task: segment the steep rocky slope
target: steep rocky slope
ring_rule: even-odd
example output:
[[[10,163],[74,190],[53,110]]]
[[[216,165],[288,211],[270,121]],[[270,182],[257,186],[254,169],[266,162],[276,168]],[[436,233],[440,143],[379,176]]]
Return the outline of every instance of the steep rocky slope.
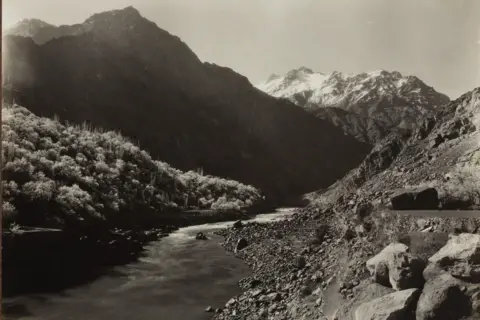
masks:
[[[370,137],[370,141],[375,143],[394,127],[411,129],[417,126],[426,116],[434,114],[437,108],[449,102],[449,98],[443,94],[439,93],[414,76],[404,76],[398,72],[379,71],[357,74],[345,74],[338,72],[327,74],[315,72],[304,67],[292,70],[283,76],[273,75],[265,82],[256,87],[275,97],[284,98],[289,100],[324,119],[325,111],[319,111],[326,107],[333,107],[342,109],[346,112],[334,116],[333,122],[358,137]],[[341,125],[348,122],[349,126]],[[328,112],[331,117],[332,112]]]
[[[342,179],[330,187],[318,197],[311,193],[308,198],[325,203],[332,203],[340,198],[357,197],[369,198],[375,201],[386,201],[386,197],[397,189],[412,186],[433,186],[438,188],[441,197],[454,198],[465,202],[466,206],[479,206],[478,199],[480,184],[480,88],[476,88],[440,109],[438,114],[432,118],[425,119],[423,125],[412,133],[392,134],[375,147],[358,168],[351,171]]]
[[[369,145],[359,142],[328,122],[314,117],[288,102],[275,99],[253,87],[246,78],[227,68],[201,62],[191,50],[178,38],[161,29],[141,16],[133,7],[96,14],[72,28],[81,31],[48,41],[49,36],[32,35],[40,45],[28,38],[11,35],[4,37],[5,50],[4,61],[4,95],[38,114],[50,117],[56,114],[61,119],[79,123],[88,122],[106,129],[120,130],[123,134],[136,140],[155,157],[183,170],[202,168],[206,173],[237,180],[259,187],[271,201],[286,203],[289,198],[318,188],[326,187],[357,165],[370,150]]]
[[[340,128],[346,133],[354,137],[360,141],[374,145],[380,141],[393,131],[398,131],[398,128],[378,120],[339,108],[333,107],[324,107],[308,110],[314,115],[319,118],[332,123],[336,126]]]

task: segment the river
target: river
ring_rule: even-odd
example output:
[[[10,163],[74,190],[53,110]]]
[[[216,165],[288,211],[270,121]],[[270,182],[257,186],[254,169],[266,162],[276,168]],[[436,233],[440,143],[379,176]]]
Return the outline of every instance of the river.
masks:
[[[39,320],[85,320],[197,320],[210,319],[212,315],[203,311],[208,306],[221,307],[232,297],[241,292],[238,283],[240,279],[249,275],[249,269],[241,261],[225,251],[221,245],[223,237],[214,235],[213,231],[230,226],[233,222],[216,223],[200,225],[183,228],[158,241],[152,242],[145,248],[145,253],[137,262],[115,268],[111,274],[102,277],[89,284],[67,290],[61,293],[23,296],[4,300],[4,304],[9,306],[6,319]],[[269,222],[284,218],[292,213],[294,209],[279,209],[274,213],[258,215],[250,221]],[[209,237],[207,241],[196,240],[195,235],[201,231]]]

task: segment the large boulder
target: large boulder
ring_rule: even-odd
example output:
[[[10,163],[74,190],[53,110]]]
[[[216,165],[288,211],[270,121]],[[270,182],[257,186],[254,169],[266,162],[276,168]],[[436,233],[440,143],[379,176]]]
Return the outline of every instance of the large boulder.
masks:
[[[367,261],[366,266],[370,273],[374,278],[375,282],[386,286],[390,286],[396,290],[402,290],[412,288],[420,288],[423,284],[424,281],[422,275],[423,270],[425,267],[424,261],[408,252],[408,247],[402,243],[392,243],[375,256]]]
[[[387,295],[388,294],[395,292],[392,288],[389,288],[376,283],[370,283],[367,281],[363,281],[357,287],[353,288],[354,295],[352,299],[347,301],[344,301],[339,308],[336,313],[338,320],[355,320],[355,312],[358,307],[363,303],[377,299]]]
[[[451,320],[464,319],[469,316],[473,316],[473,319],[478,319],[478,311],[473,309],[479,303],[473,300],[478,300],[479,286],[466,283],[453,277],[449,273],[444,273],[429,280],[425,285],[417,305],[416,316],[416,320]]]
[[[401,243],[392,243],[386,247],[379,253],[375,256],[370,259],[366,262],[366,266],[371,275],[374,277],[375,282],[389,287],[388,264],[391,259],[392,260],[395,255],[401,252],[407,252],[408,248],[405,244]]]
[[[440,201],[439,203],[438,193],[435,188],[429,188],[420,188],[409,190],[400,190],[394,193],[391,198],[391,202],[393,210],[438,210]]]
[[[428,259],[429,264],[423,273],[426,280],[430,279],[437,276],[443,272],[449,272],[452,276],[471,282],[480,283],[480,234],[463,233],[458,235],[452,235],[445,246],[441,248],[438,252]]]
[[[362,304],[355,310],[355,320],[415,320],[415,312],[418,299],[421,293],[419,289],[409,289],[395,292]]]
[[[392,287],[396,290],[401,290],[413,288],[421,288],[425,282],[422,273],[425,268],[425,262],[419,258],[414,256],[407,252],[400,252],[393,255],[393,258],[389,261],[388,265],[389,281]]]

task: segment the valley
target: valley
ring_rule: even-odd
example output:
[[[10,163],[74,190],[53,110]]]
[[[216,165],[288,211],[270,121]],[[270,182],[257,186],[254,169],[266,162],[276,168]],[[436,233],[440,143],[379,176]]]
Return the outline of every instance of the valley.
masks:
[[[480,320],[480,100],[480,88],[469,87],[460,97],[450,97],[419,76],[394,69],[316,72],[304,65],[255,83],[233,69],[202,60],[187,43],[130,5],[121,9],[99,11],[78,23],[55,25],[36,18],[23,20],[3,31],[2,176],[2,312],[6,319],[25,320],[97,319],[328,320]],[[286,51],[270,57],[288,60]],[[350,56],[360,59],[361,49]]]

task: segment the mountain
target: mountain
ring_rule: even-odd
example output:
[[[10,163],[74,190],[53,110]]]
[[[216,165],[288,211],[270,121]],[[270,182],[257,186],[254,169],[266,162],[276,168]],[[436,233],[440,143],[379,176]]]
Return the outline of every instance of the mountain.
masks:
[[[275,99],[252,86],[246,78],[227,68],[202,62],[180,39],[159,28],[156,24],[144,18],[132,6],[124,9],[95,14],[79,25],[64,29],[82,31],[49,40],[40,44],[29,38],[10,34],[4,37],[4,96],[39,115],[50,117],[57,115],[60,119],[78,124],[84,122],[110,130],[119,130],[122,134],[135,140],[153,156],[182,170],[202,168],[205,173],[240,181],[260,188],[269,199],[277,203],[287,203],[291,197],[319,188],[327,187],[361,162],[372,147],[345,134],[335,126],[304,111],[290,102]]]
[[[79,24],[71,26],[64,25],[60,26],[56,26],[43,21],[38,19],[24,19],[8,29],[3,32],[3,36],[14,35],[32,38],[36,44],[43,44],[53,39],[58,38],[69,35],[77,35],[83,32],[83,26]]]
[[[311,200],[321,203],[347,202],[353,198],[359,198],[374,202],[387,203],[390,196],[400,189],[413,189],[427,187],[435,188],[439,194],[442,204],[446,208],[454,207],[461,208],[480,207],[480,88],[476,88],[441,108],[437,114],[433,117],[425,119],[423,124],[413,132],[402,134],[392,134],[379,143],[364,160],[360,166],[350,172],[343,178],[325,190],[313,193],[308,196]],[[358,203],[358,199],[352,201]]]
[[[445,95],[437,92],[415,76],[404,76],[398,72],[377,71],[357,74],[345,74],[338,72],[327,74],[315,72],[305,67],[301,67],[290,71],[283,76],[273,75],[265,82],[257,86],[261,90],[275,97],[285,98],[311,112],[317,112],[318,109],[326,107],[334,107],[363,116],[355,122],[365,122],[365,118],[380,121],[376,123],[388,130],[393,127],[397,127],[410,129],[421,123],[425,117],[434,113],[437,108],[449,102],[449,98]],[[371,129],[376,133],[374,124]],[[355,115],[349,115],[351,119]],[[373,132],[373,136],[378,134]],[[362,132],[361,128],[357,131]]]
[[[321,119],[332,122],[336,126],[342,129],[346,133],[356,138],[360,141],[374,145],[379,141],[385,137],[392,131],[397,130],[397,128],[380,121],[335,107],[324,107],[310,110],[312,114]]]

